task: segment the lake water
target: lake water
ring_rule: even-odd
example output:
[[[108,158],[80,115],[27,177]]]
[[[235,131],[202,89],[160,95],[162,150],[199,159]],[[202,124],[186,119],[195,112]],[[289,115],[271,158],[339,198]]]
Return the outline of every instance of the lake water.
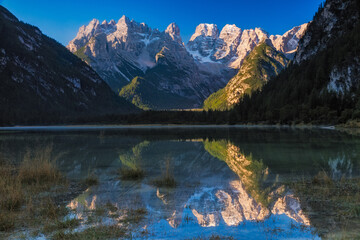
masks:
[[[237,239],[318,239],[317,229],[303,211],[301,202],[285,184],[289,182],[312,177],[320,171],[325,170],[334,178],[360,176],[360,150],[358,137],[330,129],[305,129],[262,127],[144,127],[77,127],[1,128],[0,133],[0,153],[8,159],[20,162],[27,150],[51,145],[61,171],[71,179],[80,180],[92,173],[99,177],[99,184],[89,188],[69,203],[68,207],[74,211],[73,216],[82,219],[86,222],[90,212],[107,204],[113,204],[118,209],[134,209],[143,208],[147,210],[145,218],[133,233],[134,239],[190,239],[215,235],[231,237]],[[140,180],[132,181],[119,179],[118,172],[120,168],[133,169],[142,169],[146,176]],[[176,188],[156,187],[153,183],[154,179],[158,179],[165,175],[171,175],[176,180]],[[118,218],[104,216],[102,220],[104,224],[116,224]],[[85,224],[80,228],[87,228]]]

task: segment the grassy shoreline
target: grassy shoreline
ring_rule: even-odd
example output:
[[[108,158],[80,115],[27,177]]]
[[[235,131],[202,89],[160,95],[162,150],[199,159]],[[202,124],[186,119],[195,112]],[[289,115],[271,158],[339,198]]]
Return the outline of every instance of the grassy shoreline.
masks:
[[[57,157],[52,155],[52,146],[47,146],[40,149],[30,150],[26,153],[21,163],[16,165],[1,156],[0,161],[0,173],[2,177],[0,179],[0,238],[6,238],[25,230],[32,234],[36,235],[42,227],[50,223],[56,223],[61,222],[63,217],[67,215],[66,203],[86,189],[86,186],[78,182],[68,181],[60,172],[57,168],[56,163]]]
[[[308,216],[312,226],[314,226],[319,235],[320,236],[325,239],[360,239],[360,232],[357,230],[360,229],[360,178],[349,179],[343,178],[336,180],[332,179],[326,172],[322,171],[312,179],[289,183],[289,187],[294,191],[296,196],[300,199],[304,211]]]

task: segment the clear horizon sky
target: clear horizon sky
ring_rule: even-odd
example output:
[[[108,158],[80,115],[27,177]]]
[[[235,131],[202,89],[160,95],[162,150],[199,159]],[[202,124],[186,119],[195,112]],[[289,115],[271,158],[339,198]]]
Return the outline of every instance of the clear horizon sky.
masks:
[[[63,0],[59,1],[39,0],[0,0],[0,4],[6,8],[22,21],[39,27],[43,33],[55,39],[65,45],[76,36],[79,28],[83,25],[87,25],[92,19],[96,18],[101,22],[105,20],[109,21],[113,19],[117,22],[123,14],[138,22],[144,22],[152,28],[157,28],[163,32],[170,23],[175,22],[179,25],[182,37],[184,42],[188,41],[194,32],[197,25],[201,23],[215,23],[220,30],[226,24],[234,24],[243,29],[248,29],[257,27],[261,27],[270,34],[282,34],[293,27],[311,21],[319,6],[323,0],[241,0],[234,1],[224,0],[210,0],[206,1],[192,0],[175,1],[161,0],[135,0],[131,1],[115,0],[108,0],[104,1],[96,0]]]

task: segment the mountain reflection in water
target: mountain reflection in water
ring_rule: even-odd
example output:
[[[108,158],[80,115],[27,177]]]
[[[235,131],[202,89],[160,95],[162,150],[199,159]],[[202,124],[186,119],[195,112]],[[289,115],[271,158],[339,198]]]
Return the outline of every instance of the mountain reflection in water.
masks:
[[[85,220],[78,230],[98,224],[93,217],[98,216],[103,224],[123,224],[124,214],[128,209],[146,209],[145,219],[139,222],[137,229],[132,229],[134,238],[143,238],[142,232],[146,230],[146,239],[185,239],[215,235],[252,239],[319,238],[316,234],[316,227],[302,210],[300,201],[286,185],[286,181],[308,177],[325,168],[332,172],[333,177],[346,176],[358,176],[358,160],[359,152],[357,148],[358,140],[338,132],[325,130],[253,129],[214,129],[208,130],[195,130],[159,131],[151,130],[134,132],[113,130],[72,132],[30,132],[11,134],[5,134],[0,137],[0,146],[3,153],[16,159],[27,147],[52,142],[56,152],[62,153],[58,163],[60,167],[70,178],[79,179],[86,177],[91,171],[99,177],[99,185],[91,187],[70,202],[67,207],[75,211],[69,216]],[[140,169],[144,171],[144,178],[130,181],[119,179],[118,170],[125,167],[131,169]],[[154,180],[164,175],[165,172],[175,178],[176,186],[170,188],[154,186]]]
[[[136,168],[140,167],[146,171],[146,178],[140,181],[122,181],[113,176],[109,175],[101,181],[101,185],[87,190],[84,194],[73,200],[68,207],[77,212],[77,216],[86,220],[85,213],[110,203],[118,209],[117,215],[121,216],[122,209],[146,208],[149,212],[145,224],[148,229],[158,237],[165,233],[164,238],[182,234],[186,237],[190,237],[203,232],[201,228],[209,228],[216,232],[224,230],[228,227],[237,227],[247,229],[246,225],[240,225],[248,222],[263,223],[263,233],[269,232],[268,228],[276,228],[285,224],[300,226],[289,233],[294,232],[298,234],[308,236],[310,229],[302,226],[309,226],[310,222],[301,210],[299,200],[283,186],[275,183],[268,187],[263,187],[263,181],[269,176],[269,170],[260,162],[244,155],[239,148],[229,142],[223,140],[210,142],[206,140],[198,142],[180,142],[176,141],[162,142],[143,142],[137,145],[127,152],[119,155],[120,162],[127,167]],[[160,175],[165,162],[169,157],[177,184],[176,188],[159,188],[152,185],[150,181]],[[215,150],[221,150],[225,154],[223,159],[219,159],[220,153],[214,154]],[[113,224],[122,217],[118,219],[107,218],[103,220]],[[208,150],[207,144],[213,145],[212,151]],[[281,225],[277,219],[281,215],[287,216],[281,218]],[[194,235],[187,231],[188,228],[192,229]],[[273,223],[269,223],[272,215]],[[300,227],[304,232],[299,231]],[[265,220],[269,224],[264,224]]]

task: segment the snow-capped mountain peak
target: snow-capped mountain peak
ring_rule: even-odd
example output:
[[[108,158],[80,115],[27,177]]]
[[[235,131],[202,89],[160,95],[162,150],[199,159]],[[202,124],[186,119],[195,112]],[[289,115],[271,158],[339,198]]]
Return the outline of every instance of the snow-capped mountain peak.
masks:
[[[220,32],[216,24],[203,23],[198,25],[186,47],[181,40],[180,29],[176,23],[172,23],[163,31],[151,28],[144,23],[139,23],[123,15],[117,22],[113,20],[100,22],[94,18],[87,26],[81,26],[75,39],[69,43],[68,49],[76,54],[93,67],[115,92],[119,92],[125,85],[131,84],[133,79],[139,76],[156,82],[152,82],[154,91],[164,91],[168,94],[174,94],[173,99],[180,102],[166,105],[166,108],[181,106],[185,98],[189,107],[199,107],[203,100],[212,93],[223,87],[241,66],[246,56],[263,41],[267,40],[283,53],[296,49],[298,40],[301,34],[300,28],[288,32],[282,36],[270,36],[260,28],[244,30],[235,25],[226,24]],[[145,80],[138,80],[137,83],[147,84]],[[151,102],[149,106],[155,103]]]
[[[197,26],[195,32],[192,36],[190,40],[190,41],[194,41],[197,38],[201,36],[202,37],[210,37],[214,39],[218,38],[219,32],[217,25],[215,24],[202,23]]]
[[[208,34],[206,24],[200,24],[196,29],[195,33],[187,44],[187,47],[189,51],[199,63],[210,62],[208,61],[224,64],[228,67],[236,69],[239,69],[246,56],[259,44],[267,40],[270,40],[271,44],[279,51],[285,54],[290,59],[292,58],[297,48],[299,40],[304,33],[307,27],[307,23],[290,30],[283,35],[273,35],[269,36],[267,32],[260,28],[243,30],[235,25],[228,24],[224,26],[219,35],[217,34]]]

